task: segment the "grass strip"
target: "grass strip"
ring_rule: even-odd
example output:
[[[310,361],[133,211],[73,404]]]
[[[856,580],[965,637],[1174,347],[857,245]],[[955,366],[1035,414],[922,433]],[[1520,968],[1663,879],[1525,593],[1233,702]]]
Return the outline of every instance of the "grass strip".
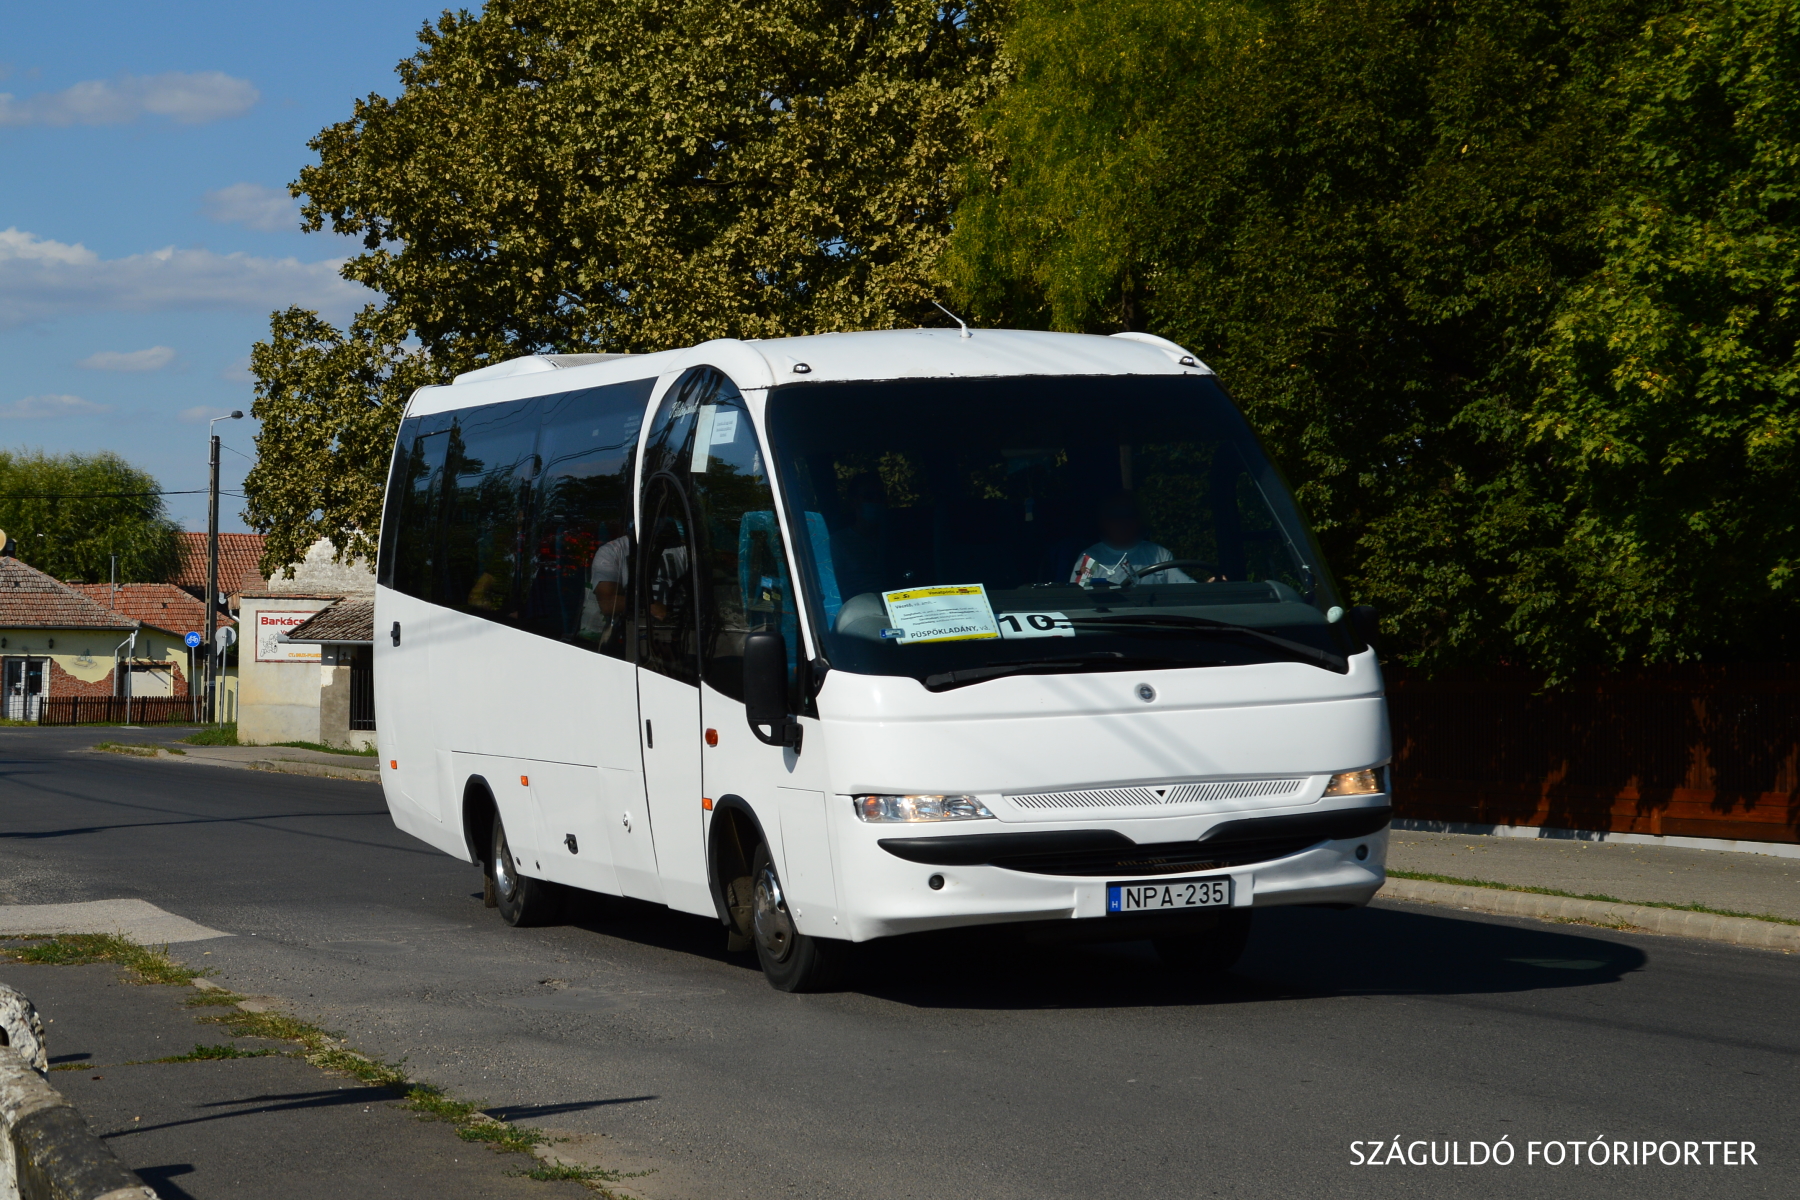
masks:
[[[234,746],[239,745],[236,722],[225,723],[205,726],[182,740],[188,744],[210,746]]]
[[[1435,874],[1389,869],[1385,872],[1390,877],[1552,896],[1615,904],[1624,904],[1742,918],[1789,925],[1800,925],[1800,920],[1773,915],[1721,909],[1694,903],[1687,904],[1651,901],[1630,901],[1607,895],[1575,893],[1551,888],[1503,883]]]
[[[281,1051],[265,1048],[248,1050],[229,1044],[219,1044],[209,1045],[196,1043],[192,1051],[187,1054],[160,1058],[150,1061],[160,1064],[263,1057],[279,1055]]]
[[[98,963],[114,963],[126,969],[135,984],[188,985],[208,972],[187,967],[169,957],[166,945],[159,947],[141,946],[115,934],[61,934],[47,937],[23,938],[12,944],[0,945],[0,956],[17,962],[50,965],[82,965]]]
[[[372,1085],[385,1087],[401,1094],[404,1107],[420,1114],[422,1119],[440,1120],[451,1124],[463,1141],[485,1143],[498,1152],[526,1153],[549,1140],[543,1133],[486,1115],[477,1104],[453,1099],[437,1086],[409,1079],[401,1063],[386,1063],[349,1048],[340,1037],[316,1025],[283,1013],[249,1011],[233,1007],[228,1011],[196,1017],[203,1023],[221,1026],[233,1037],[288,1041],[300,1047],[300,1056],[316,1067],[346,1073]],[[236,1005],[245,998],[229,992],[208,991],[188,1000],[191,1007]]]
[[[176,747],[147,743],[120,743],[104,741],[95,745],[94,750],[141,757],[157,757],[159,750],[176,755],[186,755],[186,751]]]
[[[545,1163],[533,1169],[519,1173],[522,1177],[543,1181],[560,1181],[569,1180],[583,1182],[595,1190],[610,1196],[610,1192],[594,1185],[606,1183],[618,1183],[652,1174],[650,1170],[628,1173],[596,1167],[588,1167],[557,1163]]]

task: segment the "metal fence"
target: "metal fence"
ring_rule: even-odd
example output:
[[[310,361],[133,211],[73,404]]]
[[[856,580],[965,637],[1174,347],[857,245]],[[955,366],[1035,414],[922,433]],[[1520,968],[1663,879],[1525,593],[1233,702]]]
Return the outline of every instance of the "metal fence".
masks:
[[[355,646],[350,649],[350,692],[348,728],[353,731],[374,731],[376,727],[372,663],[372,646]]]
[[[1386,669],[1395,747],[1393,768],[1396,816],[1427,821],[1524,826],[1800,843],[1800,666],[1756,665],[1668,668],[1590,680],[1539,695],[1528,679],[1497,673],[1477,679],[1425,681],[1403,670]]]
[[[110,696],[66,696],[41,698],[37,719],[40,726],[121,723],[128,722],[135,725],[198,723],[202,714],[199,697],[139,697],[129,698]]]

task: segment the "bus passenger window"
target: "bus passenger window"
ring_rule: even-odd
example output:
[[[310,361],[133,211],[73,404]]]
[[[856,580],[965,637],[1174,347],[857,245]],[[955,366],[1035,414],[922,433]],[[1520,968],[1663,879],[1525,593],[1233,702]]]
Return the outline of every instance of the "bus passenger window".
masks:
[[[527,627],[534,633],[616,657],[632,656],[633,590],[629,584],[632,549],[632,484],[638,436],[652,379],[545,397],[537,451],[544,466],[535,487],[536,520],[532,538],[532,572],[526,601]]]

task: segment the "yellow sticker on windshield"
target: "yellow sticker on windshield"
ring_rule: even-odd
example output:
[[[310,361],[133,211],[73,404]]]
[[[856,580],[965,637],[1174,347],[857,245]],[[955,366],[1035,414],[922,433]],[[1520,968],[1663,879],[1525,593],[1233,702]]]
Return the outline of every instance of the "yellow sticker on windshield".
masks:
[[[906,589],[881,593],[890,623],[898,632],[898,642],[903,645],[946,641],[998,638],[1000,634],[983,585],[978,583],[969,585],[953,585]]]

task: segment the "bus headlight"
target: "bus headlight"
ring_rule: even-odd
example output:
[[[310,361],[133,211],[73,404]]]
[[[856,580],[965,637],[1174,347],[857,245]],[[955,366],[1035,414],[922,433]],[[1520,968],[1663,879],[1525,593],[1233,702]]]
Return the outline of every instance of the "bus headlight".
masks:
[[[1339,796],[1377,794],[1382,791],[1381,772],[1377,767],[1361,770],[1338,773],[1331,777],[1324,791],[1323,796]]]
[[[993,815],[983,803],[973,795],[859,795],[853,797],[858,817],[867,822],[928,822],[975,819],[992,819]]]

